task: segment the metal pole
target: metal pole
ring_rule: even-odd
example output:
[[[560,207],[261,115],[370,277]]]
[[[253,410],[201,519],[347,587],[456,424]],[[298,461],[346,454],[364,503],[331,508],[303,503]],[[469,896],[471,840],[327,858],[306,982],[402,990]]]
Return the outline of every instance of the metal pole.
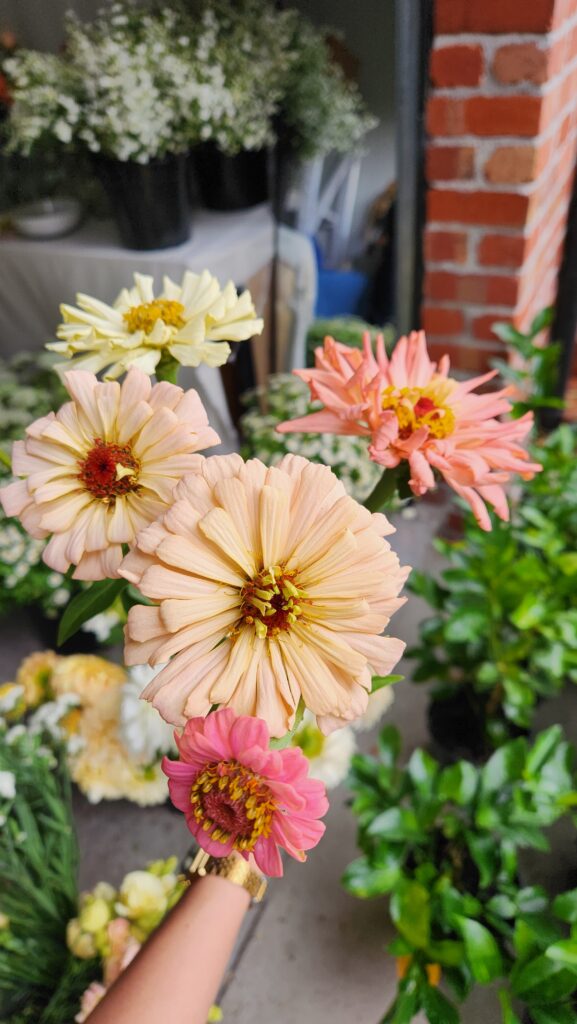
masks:
[[[423,212],[423,167],[422,158],[424,131],[423,122],[424,99],[430,38],[430,0],[397,0],[395,14],[395,65],[397,183],[395,234],[395,259],[396,277],[395,288],[396,310],[395,320],[398,332],[404,334],[419,326],[419,312],[422,263],[420,236]]]

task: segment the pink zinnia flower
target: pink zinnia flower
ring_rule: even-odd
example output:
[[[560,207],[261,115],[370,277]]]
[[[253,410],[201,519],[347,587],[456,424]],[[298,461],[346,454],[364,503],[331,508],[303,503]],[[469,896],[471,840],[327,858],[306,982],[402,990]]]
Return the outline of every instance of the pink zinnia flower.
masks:
[[[136,547],[126,557],[119,572],[159,605],[132,607],[126,629],[125,662],[158,665],[171,660],[142,691],[168,721],[181,726],[188,718],[207,714],[213,705],[230,705],[236,713],[263,717],[273,736],[282,736],[291,728],[300,696],[326,732],[365,712],[373,674],[387,675],[403,653],[403,642],[381,635],[394,611],[405,601],[398,597],[408,573],[384,538],[394,531],[383,514],[372,514],[349,496],[330,469],[289,454],[273,469],[254,459],[246,463],[237,455],[197,458],[196,473],[188,475],[176,488],[174,505],[161,519],[139,534]]]
[[[390,470],[407,460],[410,470],[409,483],[413,493],[420,496],[435,485],[434,469],[438,470],[450,486],[469,503],[481,527],[490,531],[491,523],[485,504],[489,503],[501,519],[508,519],[508,506],[503,486],[512,472],[519,473],[527,480],[542,467],[528,461],[528,454],[519,443],[528,433],[534,421],[529,412],[520,419],[503,422],[496,418],[512,410],[506,398],[511,392],[509,388],[486,394],[474,394],[474,390],[494,378],[496,371],[462,382],[448,376],[449,360],[445,355],[438,365],[429,359],[424,332],[414,332],[398,340],[390,360],[386,354],[382,337],[378,338],[375,357],[368,333],[364,336],[362,351],[326,338],[324,348],[315,350],[315,369],[294,371],[309,384],[312,397],[322,402],[325,409],[277,426],[279,432],[323,432],[368,436],[371,459]]]
[[[0,500],[7,515],[18,517],[30,535],[42,539],[52,535],[43,553],[43,560],[52,568],[65,574],[71,564],[76,566],[74,578],[91,581],[115,576],[123,556],[122,545],[133,545],[137,532],[147,526],[169,506],[176,483],[195,465],[195,452],[219,443],[218,435],[208,426],[207,416],[198,394],[165,382],[153,384],[142,370],[131,368],[121,386],[118,382],[99,383],[92,373],[72,370],[63,377],[72,400],[56,412],[38,419],[27,428],[25,440],[14,442],[12,463],[15,475],[25,477],[0,489]]]
[[[324,783],[307,776],[308,760],[299,748],[291,747],[281,750],[269,750],[269,733],[265,723],[257,718],[237,715],[229,708],[217,710],[205,718],[193,718],[188,721],[182,735],[175,734],[180,756],[180,761],[163,760],[163,769],[169,778],[170,797],[174,805],[185,814],[188,827],[202,848],[213,856],[225,856],[236,850],[247,860],[252,853],[259,868],[269,876],[282,877],[283,869],[279,848],[286,850],[294,859],[306,861],[305,852],[318,844],[326,828],[318,819],[326,813],[328,805]]]

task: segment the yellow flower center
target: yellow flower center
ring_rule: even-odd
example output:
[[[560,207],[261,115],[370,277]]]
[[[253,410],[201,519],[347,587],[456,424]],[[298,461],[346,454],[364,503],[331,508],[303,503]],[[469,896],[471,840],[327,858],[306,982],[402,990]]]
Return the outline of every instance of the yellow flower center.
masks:
[[[397,388],[393,386],[387,387],[382,394],[382,410],[393,410],[397,418],[399,426],[399,436],[403,441],[418,429],[426,428],[432,437],[442,439],[453,433],[455,426],[455,412],[445,403],[457,383],[444,377],[430,382],[426,387],[409,387]]]
[[[162,320],[164,324],[179,328],[183,327],[185,323],[183,316],[186,308],[177,300],[157,299],[132,307],[122,315],[130,334],[140,330],[147,334],[151,333],[157,321]]]
[[[99,438],[95,438],[93,447],[79,464],[78,478],[84,486],[94,497],[109,502],[120,496],[137,489],[140,463],[133,454],[130,446],[108,443]]]
[[[212,840],[225,844],[232,839],[234,848],[240,851],[252,851],[261,836],[268,838],[271,832],[272,820],[276,807],[272,793],[264,780],[257,774],[235,761],[222,761],[209,765],[199,774],[192,785],[190,799],[195,818]]]
[[[294,571],[288,572],[281,566],[275,565],[262,570],[254,579],[244,585],[241,591],[241,616],[245,624],[253,626],[257,636],[262,639],[277,635],[284,630],[289,630],[303,612],[303,604],[308,603],[306,592],[296,584],[296,575]]]

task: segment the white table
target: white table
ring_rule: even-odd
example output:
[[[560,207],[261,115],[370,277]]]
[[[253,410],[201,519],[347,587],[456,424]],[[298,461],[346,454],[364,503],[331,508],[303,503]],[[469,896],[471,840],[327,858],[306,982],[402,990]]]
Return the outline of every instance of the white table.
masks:
[[[159,286],[164,273],[178,281],[187,269],[199,272],[208,268],[224,285],[230,278],[238,285],[251,285],[260,273],[253,296],[258,312],[262,313],[268,299],[267,272],[274,255],[274,222],[269,206],[263,205],[246,211],[222,213],[199,210],[194,214],[191,240],[183,245],[169,249],[141,252],[120,247],[114,224],[107,222],[88,222],[68,237],[45,241],[35,241],[14,236],[0,237],[0,354],[7,356],[23,350],[37,350],[54,337],[56,327],[60,320],[59,305],[63,302],[74,304],[76,292],[84,292],[109,302],[114,300],[122,287],[131,285],[134,271],[153,275]],[[220,434],[227,448],[233,447],[236,438],[227,410],[220,374],[215,370],[203,366],[186,372],[185,383],[197,387],[207,408],[212,425]]]

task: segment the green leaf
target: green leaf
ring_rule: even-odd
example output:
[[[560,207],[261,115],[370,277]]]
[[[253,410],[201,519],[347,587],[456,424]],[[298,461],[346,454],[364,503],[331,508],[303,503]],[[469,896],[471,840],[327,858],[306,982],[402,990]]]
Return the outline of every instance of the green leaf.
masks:
[[[526,1001],[545,1006],[550,1003],[565,999],[574,992],[577,986],[577,980],[574,972],[568,970],[560,963],[550,959],[544,955],[540,955],[521,966],[519,970],[515,969],[511,976],[511,986],[513,994]]]
[[[498,792],[507,783],[520,778],[525,764],[527,745],[524,739],[520,738],[505,745],[496,751],[485,765],[481,773],[483,794]]]
[[[553,905],[553,911],[557,917],[564,921],[572,923],[577,922],[577,888],[561,894],[555,898]]]
[[[372,679],[371,694],[372,694],[385,687],[394,684],[403,680],[405,676],[396,674],[385,676],[373,676]]]
[[[428,1018],[430,1024],[459,1024],[460,1018],[458,1012],[452,1003],[436,988],[429,986],[423,988],[421,996],[423,1008]]]
[[[574,576],[577,572],[577,552],[567,552],[560,555],[556,560],[558,567],[560,568],[562,573],[568,576]]]
[[[476,792],[478,780],[478,773],[476,769],[470,762],[461,761],[444,769],[441,774],[439,779],[438,794],[440,799],[453,801],[461,806],[465,806],[473,800]]]
[[[428,946],[430,935],[430,922],[431,914],[429,893],[425,887],[416,882],[402,880],[398,885],[391,899],[390,909],[391,917],[402,936],[416,949],[423,949]]]
[[[417,790],[425,794],[430,794],[438,771],[438,764],[427,752],[422,749],[418,748],[413,753],[407,765],[407,770],[410,777]]]
[[[537,313],[532,322],[529,329],[529,335],[533,338],[543,330],[550,327],[552,325],[554,317],[554,307],[549,306]]]
[[[531,1019],[534,1024],[576,1024],[577,1018],[575,1011],[569,1006],[565,1004],[560,1004],[540,1008],[536,1007],[531,1007]]]
[[[527,593],[521,602],[515,610],[510,616],[510,620],[514,626],[521,630],[531,629],[540,623],[548,612],[548,607],[546,602],[538,597],[531,593]]]
[[[80,629],[85,622],[94,616],[107,610],[128,585],[127,581],[123,579],[108,579],[93,583],[89,588],[76,595],[68,604],[59,623],[58,636],[58,645],[60,646]]]
[[[483,635],[488,622],[486,613],[480,610],[470,609],[461,609],[452,616],[448,621],[445,628],[445,636],[447,641],[451,643],[469,643],[475,641],[478,637]]]
[[[421,838],[422,832],[415,812],[411,809],[392,807],[377,815],[367,829],[367,835],[392,840],[408,840]]]
[[[481,835],[471,832],[466,834],[467,843],[472,857],[480,873],[480,884],[481,888],[486,888],[492,882],[497,871],[498,863],[498,850],[494,840],[493,835]]]
[[[577,940],[571,939],[565,939],[555,943],[546,950],[545,955],[550,959],[561,963],[569,967],[577,968]]]
[[[507,344],[515,347],[526,340],[524,335],[513,327],[512,323],[504,322],[494,322],[491,326],[492,332],[501,340]]]
[[[437,942],[431,942],[426,950],[427,957],[429,957],[431,962],[439,963],[443,966],[458,966],[463,962],[464,956],[464,947],[463,943],[452,940],[441,940]]]
[[[342,880],[343,885],[350,893],[358,898],[370,898],[388,893],[399,878],[400,871],[396,858],[390,858],[387,863],[374,867],[370,865],[365,857],[361,857],[349,864],[345,871]]]
[[[562,738],[562,731],[560,726],[553,726],[539,734],[528,754],[525,768],[526,774],[530,777],[537,777],[543,766],[550,758],[559,744]]]
[[[464,941],[469,962],[473,976],[481,984],[489,983],[503,973],[503,964],[501,954],[495,938],[490,931],[478,922],[469,918],[457,918],[457,923]]]
[[[502,1020],[503,1024],[521,1024],[520,1020],[513,1010],[509,993],[505,990],[501,990],[498,994],[502,1012]]]

